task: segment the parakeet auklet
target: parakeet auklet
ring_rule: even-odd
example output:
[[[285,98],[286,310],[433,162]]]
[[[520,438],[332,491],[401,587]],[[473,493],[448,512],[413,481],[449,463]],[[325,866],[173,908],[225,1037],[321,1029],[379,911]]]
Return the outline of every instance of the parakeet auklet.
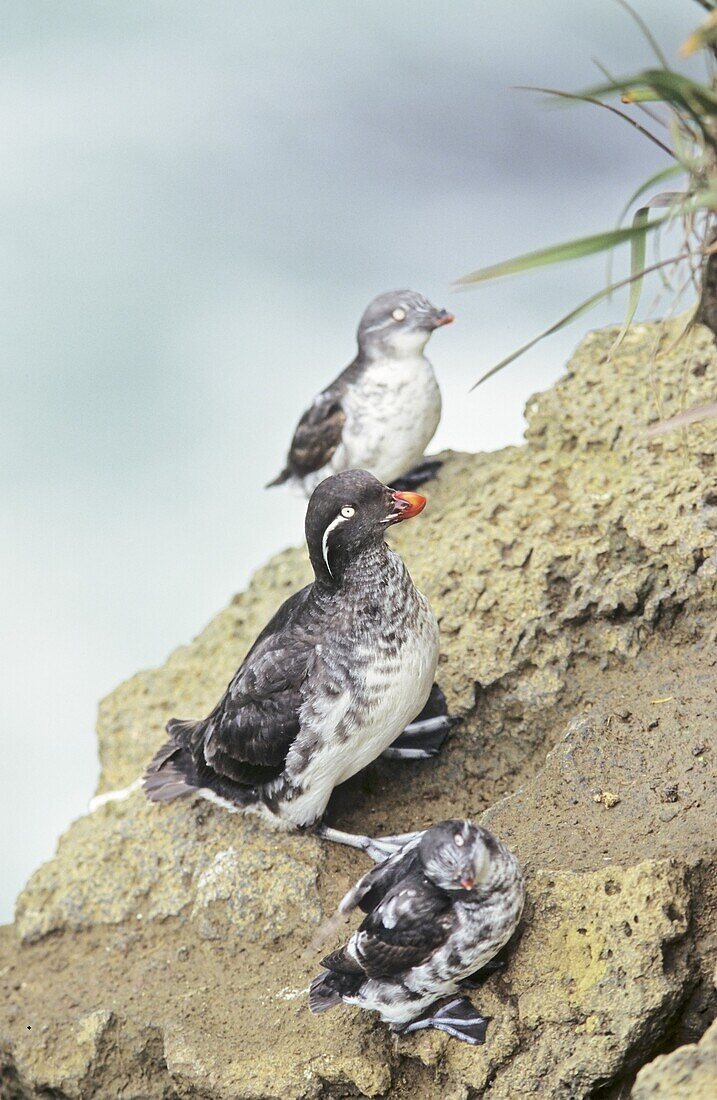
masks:
[[[298,423],[283,472],[269,485],[288,483],[309,495],[317,484],[335,472],[358,467],[367,469],[380,479],[401,488],[414,488],[435,474],[440,462],[422,461],[425,449],[437,429],[441,413],[441,397],[431,364],[424,355],[425,346],[434,330],[455,320],[451,313],[433,306],[425,297],[411,290],[397,290],[378,295],[366,308],[357,330],[358,352],[353,362],[317,397]]]
[[[465,820],[447,820],[413,836],[402,849],[364,875],[340,902],[340,912],[348,913],[358,906],[368,914],[346,945],[323,959],[326,970],[311,983],[309,998],[311,1011],[319,1014],[342,1002],[378,1012],[395,1031],[406,1032],[433,1026],[469,1043],[484,1042],[488,1018],[480,1015],[466,997],[451,997],[463,987],[471,988],[504,964],[494,959],[517,929],[524,903],[524,884],[519,864],[508,848],[488,831]],[[431,1007],[446,996],[452,998],[436,1011]]]
[[[440,689],[432,685],[438,656],[438,625],[426,598],[415,588],[402,559],[384,543],[387,527],[419,514],[426,500],[417,493],[393,491],[364,470],[351,470],[335,475],[317,486],[307,508],[305,532],[315,580],[286,601],[258,637],[214,710],[203,720],[171,720],[166,727],[171,737],[151,761],[143,782],[148,799],[159,802],[198,793],[229,808],[255,811],[288,828],[315,827],[322,836],[365,849],[374,858],[384,858],[398,847],[394,837],[386,843],[325,827],[319,823],[335,786],[351,777],[390,747],[392,756],[429,756],[438,750],[451,724]]]

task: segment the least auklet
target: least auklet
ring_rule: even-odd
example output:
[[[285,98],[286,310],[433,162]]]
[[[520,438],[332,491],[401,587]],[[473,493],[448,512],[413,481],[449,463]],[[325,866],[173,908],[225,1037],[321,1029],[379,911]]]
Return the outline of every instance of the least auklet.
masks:
[[[358,351],[352,363],[316,397],[299,422],[288,455],[285,469],[269,486],[287,483],[309,495],[317,484],[333,473],[356,467],[366,468],[379,479],[401,488],[415,488],[434,474],[441,464],[436,460],[422,461],[425,449],[437,429],[441,413],[441,394],[431,365],[423,351],[434,330],[455,320],[452,314],[433,306],[425,297],[408,289],[379,294],[366,308],[357,331]]]
[[[419,514],[426,502],[420,494],[391,490],[366,471],[352,469],[321,482],[310,499],[304,527],[315,580],[286,601],[258,637],[214,710],[204,720],[171,720],[166,727],[171,739],[156,753],[143,780],[148,798],[159,803],[198,793],[229,808],[254,811],[287,828],[315,827],[322,836],[365,849],[374,858],[384,858],[397,848],[395,837],[382,841],[340,832],[320,824],[332,790],[390,748],[391,756],[424,757],[436,753],[451,724],[441,691],[433,683],[439,648],[437,621],[425,597],[415,587],[401,558],[384,543],[387,527]]]
[[[343,1002],[376,1012],[401,1033],[433,1026],[469,1043],[483,1043],[489,1018],[481,1016],[466,997],[452,997],[462,988],[471,988],[505,963],[495,958],[517,929],[524,903],[524,884],[519,864],[509,849],[486,829],[463,820],[447,820],[413,836],[398,852],[365,874],[340,902],[340,912],[347,913],[358,906],[368,915],[345,945],[322,960],[326,969],[311,984],[309,996],[310,1010],[319,1014]],[[436,1011],[432,1006],[442,998],[452,998]]]

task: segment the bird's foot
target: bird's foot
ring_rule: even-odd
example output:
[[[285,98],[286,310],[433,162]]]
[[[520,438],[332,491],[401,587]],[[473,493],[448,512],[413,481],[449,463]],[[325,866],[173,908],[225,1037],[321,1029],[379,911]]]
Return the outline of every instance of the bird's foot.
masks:
[[[507,959],[496,957],[487,963],[481,968],[460,983],[462,988],[471,989],[478,989],[493,973],[501,973],[507,968]]]
[[[417,720],[408,725],[390,747],[383,752],[382,757],[392,759],[426,759],[437,755],[446,739],[449,731],[458,719],[447,716]]]
[[[423,461],[393,482],[391,487],[398,491],[408,491],[415,490],[428,481],[435,478],[443,464],[441,459],[424,459]]]
[[[414,841],[422,835],[421,831],[376,838],[365,837],[368,843],[364,850],[374,862],[381,863],[403,849],[409,842]]]
[[[398,759],[425,759],[437,755],[446,739],[449,731],[460,719],[449,716],[444,694],[438,685],[434,684],[427,702],[422,711],[413,722],[409,724],[393,743],[382,755],[387,758]]]
[[[443,1031],[457,1039],[475,1045],[485,1043],[487,1026],[492,1018],[481,1015],[467,998],[458,998],[449,1002],[431,1014],[421,1017],[400,1029],[400,1033],[404,1034],[428,1028],[432,1028]]]
[[[327,840],[357,848],[363,851],[377,863],[383,862],[401,850],[406,844],[420,836],[421,832],[415,832],[375,838],[364,835],[348,833],[320,823],[314,830],[317,836]]]

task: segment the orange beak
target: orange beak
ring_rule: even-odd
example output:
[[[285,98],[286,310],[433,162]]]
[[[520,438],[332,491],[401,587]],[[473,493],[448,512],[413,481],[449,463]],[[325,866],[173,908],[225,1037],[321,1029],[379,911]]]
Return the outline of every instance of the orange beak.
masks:
[[[392,491],[392,497],[394,504],[394,508],[387,518],[387,523],[392,524],[412,518],[420,513],[424,508],[427,502],[425,497],[417,493],[412,492]]]
[[[451,323],[455,320],[454,315],[445,310],[441,310],[435,317],[433,323],[434,328],[442,327]]]

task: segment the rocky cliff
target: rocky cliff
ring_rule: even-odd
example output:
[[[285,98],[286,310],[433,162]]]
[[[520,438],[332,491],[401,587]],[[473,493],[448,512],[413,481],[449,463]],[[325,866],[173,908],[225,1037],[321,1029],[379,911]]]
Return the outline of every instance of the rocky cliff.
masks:
[[[316,1019],[307,1010],[306,987],[318,964],[309,942],[346,888],[368,865],[361,853],[270,831],[203,802],[150,807],[139,792],[76,821],[18,898],[16,924],[0,931],[0,1096],[14,1097],[117,1098],[482,1097],[626,1097],[642,1098],[717,1095],[714,1027],[698,1042],[717,1013],[713,974],[717,960],[717,426],[711,421],[649,439],[647,424],[716,395],[717,357],[708,331],[698,328],[676,345],[670,328],[641,325],[610,355],[616,331],[593,333],[584,341],[556,388],[529,401],[526,445],[490,454],[449,454],[423,517],[395,534],[395,543],[438,614],[443,635],[439,679],[461,721],[439,759],[428,762],[378,762],[335,794],[330,813],[336,825],[379,833],[405,831],[451,815],[479,817],[512,846],[526,867],[529,901],[508,969],[474,995],[491,1022],[485,1047],[471,1048],[432,1031],[397,1039],[369,1015],[345,1008]],[[170,715],[201,715],[212,705],[267,616],[309,576],[303,549],[276,556],[194,642],[175,651],[163,668],[138,674],[101,703],[99,725],[102,791],[133,781],[162,739]]]

